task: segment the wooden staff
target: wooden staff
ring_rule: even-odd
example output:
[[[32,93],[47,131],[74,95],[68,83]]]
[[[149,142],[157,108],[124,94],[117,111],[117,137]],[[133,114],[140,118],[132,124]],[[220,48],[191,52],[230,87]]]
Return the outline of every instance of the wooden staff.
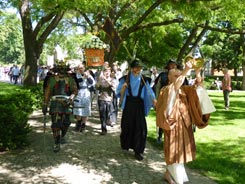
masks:
[[[130,85],[129,82],[130,72],[131,72],[129,69],[127,76],[126,75],[126,80],[122,87],[121,92],[120,90],[120,95],[119,106],[121,106],[124,98],[126,89],[127,89],[128,85]]]

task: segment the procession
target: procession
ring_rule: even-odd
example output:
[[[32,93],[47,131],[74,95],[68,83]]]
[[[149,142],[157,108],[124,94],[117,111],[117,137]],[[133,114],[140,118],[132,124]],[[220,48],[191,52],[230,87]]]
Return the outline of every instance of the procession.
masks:
[[[144,159],[144,151],[146,146],[147,130],[147,126],[146,117],[151,109],[156,109],[156,126],[163,130],[164,152],[166,162],[169,166],[165,174],[165,179],[170,183],[183,183],[189,181],[183,164],[194,160],[196,151],[193,130],[193,125],[202,128],[206,127],[211,113],[216,111],[203,85],[203,80],[201,72],[204,62],[193,57],[186,58],[184,62],[184,68],[181,64],[174,61],[169,62],[167,66],[167,84],[158,86],[157,95],[150,86],[152,79],[142,74],[143,70],[143,62],[136,58],[131,61],[128,69],[128,73],[119,77],[117,71],[111,68],[107,62],[95,55],[85,55],[88,61],[80,64],[72,71],[61,56],[61,52],[55,54],[55,65],[47,74],[43,81],[44,97],[42,108],[44,118],[44,129],[46,129],[46,118],[48,112],[51,117],[51,127],[54,140],[53,153],[60,152],[62,144],[69,144],[65,138],[71,123],[70,115],[74,115],[75,125],[74,131],[80,133],[86,133],[87,122],[91,115],[91,110],[94,98],[92,97],[96,95],[95,99],[101,125],[100,136],[106,136],[108,127],[113,127],[118,121],[118,110],[121,109],[120,138],[120,148],[126,152],[133,150],[136,160],[141,161]],[[185,82],[187,74],[193,67],[196,73],[196,78],[194,84],[189,86]],[[92,45],[93,44],[100,41],[97,37],[93,36],[91,42],[86,44],[90,48],[99,49]],[[101,68],[97,72],[93,72],[89,67],[93,66]],[[183,145],[174,151],[175,145]],[[172,92],[163,93],[169,88]],[[183,122],[178,120],[185,115]],[[197,97],[192,100],[188,95]],[[154,80],[152,86],[157,85]],[[168,67],[172,64],[171,68]]]
[[[245,100],[245,71],[244,2],[237,0],[231,2],[215,0],[211,1],[172,0],[168,1],[156,0],[89,0],[63,1],[31,0],[2,0],[0,4],[0,157],[0,183],[21,184],[57,183],[62,184],[154,184],[162,183],[175,184],[243,184],[245,179],[244,141],[245,129],[244,118]]]

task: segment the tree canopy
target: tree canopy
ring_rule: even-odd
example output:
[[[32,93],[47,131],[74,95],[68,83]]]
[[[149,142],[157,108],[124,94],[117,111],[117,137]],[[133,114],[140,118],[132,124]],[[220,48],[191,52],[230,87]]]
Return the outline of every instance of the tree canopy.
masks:
[[[67,29],[73,29],[77,28],[95,33],[102,39],[111,46],[110,52],[106,55],[106,59],[110,62],[117,60],[121,61],[130,58],[136,53],[137,57],[141,58],[148,66],[154,65],[161,66],[170,58],[175,58],[180,61],[190,52],[198,46],[202,46],[208,38],[211,33],[215,31],[229,35],[240,35],[240,39],[244,37],[244,15],[245,9],[244,2],[239,0],[201,0],[197,1],[191,0],[157,0],[153,1],[145,0],[81,0],[77,1],[63,0],[52,1],[48,0],[11,0],[2,2],[2,6],[7,4],[17,8],[21,17],[25,53],[25,61],[27,74],[26,79],[26,84],[35,84],[35,71],[44,47],[48,43],[51,45],[52,40],[71,38],[79,46],[78,40],[76,40],[76,34],[72,35],[67,35]],[[238,55],[244,66],[244,43],[240,41],[235,43],[243,45],[232,46],[232,48],[239,48],[242,50]],[[69,49],[75,50],[71,43],[67,42],[61,42],[66,43]],[[211,54],[206,56],[213,57]]]
[[[2,12],[0,16],[0,63],[9,64],[17,64],[24,63],[24,49],[22,39],[23,41],[22,36],[21,23],[14,13],[6,13]]]

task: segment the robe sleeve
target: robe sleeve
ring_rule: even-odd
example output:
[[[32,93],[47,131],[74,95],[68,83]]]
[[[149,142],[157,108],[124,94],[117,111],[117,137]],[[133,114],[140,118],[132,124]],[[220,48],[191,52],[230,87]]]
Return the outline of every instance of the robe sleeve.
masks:
[[[155,95],[151,87],[150,86],[148,81],[146,81],[145,86],[144,86],[142,91],[143,95],[144,103],[145,116],[146,116],[150,113],[149,112],[153,105],[153,100],[155,99]]]
[[[187,96],[187,98],[188,104],[190,109],[189,110],[191,117],[192,123],[196,125],[199,128],[205,128],[208,124],[209,119],[210,115],[211,114],[202,114],[201,106],[199,100],[196,90],[197,89],[193,86],[183,86],[182,88],[185,92]]]
[[[171,92],[176,91],[174,90],[174,86],[175,85],[171,84],[167,86],[162,88],[160,92],[157,100],[156,111],[156,122],[157,126],[161,128],[166,130],[170,130],[174,128],[176,124],[177,119],[173,116],[172,115],[176,115],[176,113],[172,112],[176,110],[177,102],[176,98],[178,98],[177,94],[172,100],[171,98]],[[169,105],[169,103],[171,100],[171,105]],[[171,113],[171,116],[168,115],[170,115]]]
[[[179,97],[178,93],[177,92],[175,98],[171,99],[172,94],[174,90],[174,87],[171,83],[170,85],[165,87],[161,89],[159,96],[157,100],[156,113],[156,122],[157,126],[165,130],[170,130],[174,128],[178,119]],[[194,86],[183,86],[182,85],[181,90],[183,90],[186,95],[187,100],[187,104],[185,104],[189,107],[188,114],[189,114],[191,119],[191,123],[195,124],[198,128],[203,128],[207,126],[210,115],[211,114],[202,114],[201,106],[199,100],[196,90]]]
[[[116,90],[116,94],[117,98],[119,98],[120,100],[121,96],[120,92],[122,88],[122,87],[125,82],[125,80],[126,79],[122,78],[119,80],[119,83]],[[128,89],[126,89],[124,95],[122,102],[122,104],[118,104],[122,106],[121,107],[123,110],[125,106],[126,96],[127,92],[128,94]]]

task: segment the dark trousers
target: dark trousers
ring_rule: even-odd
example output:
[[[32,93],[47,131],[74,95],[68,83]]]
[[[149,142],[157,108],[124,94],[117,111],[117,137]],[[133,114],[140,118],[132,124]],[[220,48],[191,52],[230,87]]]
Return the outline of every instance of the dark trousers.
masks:
[[[135,97],[127,96],[126,101],[125,107],[124,107],[121,120],[121,131],[120,138],[121,148],[125,150],[128,150],[129,148],[133,149],[136,154],[139,154],[144,153],[145,146],[146,144],[147,130],[147,126],[144,111],[144,101],[139,97]]]
[[[223,90],[224,101],[225,103],[225,108],[229,108],[230,105],[229,100],[229,95],[230,91],[226,90]]]
[[[101,127],[102,132],[107,132],[106,124],[110,119],[111,106],[111,102],[109,101],[98,100],[99,112],[100,117]]]
[[[13,75],[14,84],[17,84],[18,80],[19,75],[18,77],[18,75]]]
[[[55,144],[59,144],[60,142],[60,138],[65,136],[71,123],[70,121],[70,117],[69,114],[60,114],[62,115],[56,114],[52,114],[51,118],[52,120],[51,128],[52,128],[53,135],[55,142]]]
[[[159,128],[158,131],[158,138],[162,138],[163,133],[163,129],[161,128]]]

